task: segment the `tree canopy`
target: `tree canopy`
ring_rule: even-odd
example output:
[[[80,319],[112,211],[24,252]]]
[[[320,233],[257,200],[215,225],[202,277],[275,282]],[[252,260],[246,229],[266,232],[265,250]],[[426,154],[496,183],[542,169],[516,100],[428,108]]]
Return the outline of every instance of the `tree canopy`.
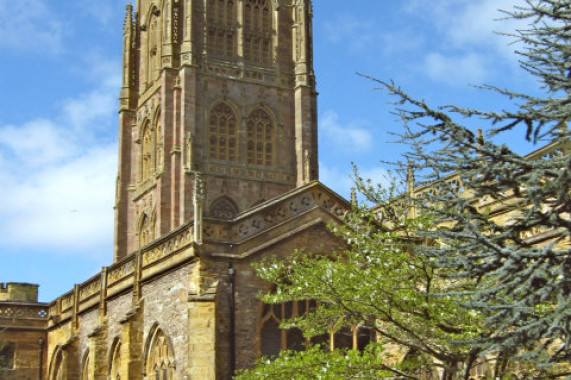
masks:
[[[275,292],[264,297],[264,302],[277,303],[307,299],[318,300],[319,308],[285,323],[282,328],[300,328],[307,337],[336,333],[346,326],[360,326],[374,332],[375,338],[364,351],[312,348],[298,352],[282,352],[278,358],[262,360],[257,367],[240,375],[242,379],[275,378],[431,378],[438,372],[442,379],[469,378],[472,370],[484,362],[490,376],[531,376],[535,378],[571,377],[568,366],[571,356],[571,191],[571,164],[568,121],[571,115],[571,2],[567,0],[530,0],[506,13],[507,17],[527,21],[528,27],[511,34],[520,44],[521,67],[538,79],[543,96],[536,96],[484,85],[482,91],[495,91],[514,100],[516,111],[485,111],[455,106],[432,107],[426,102],[415,99],[394,83],[373,79],[383,89],[396,97],[396,110],[404,127],[397,140],[409,147],[402,161],[393,164],[406,175],[407,188],[392,179],[390,187],[380,190],[357,175],[357,186],[374,207],[362,205],[349,214],[344,225],[330,227],[348,246],[327,256],[297,251],[286,261],[269,260],[258,265],[259,276],[277,285]],[[518,131],[542,149],[525,157],[493,139],[508,131]],[[483,134],[475,131],[463,121],[471,117],[488,126]],[[413,171],[421,180],[413,180]]]

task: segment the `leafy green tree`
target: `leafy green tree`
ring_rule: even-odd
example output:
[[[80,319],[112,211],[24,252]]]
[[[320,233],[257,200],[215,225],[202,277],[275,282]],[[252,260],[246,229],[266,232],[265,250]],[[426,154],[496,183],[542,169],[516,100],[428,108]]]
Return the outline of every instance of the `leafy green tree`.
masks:
[[[442,293],[469,290],[463,282],[447,281],[443,270],[435,267],[433,259],[413,252],[413,246],[422,243],[416,236],[415,231],[433,225],[429,219],[421,216],[413,218],[407,216],[410,206],[395,195],[396,187],[375,189],[360,180],[363,191],[377,207],[372,209],[363,205],[355,208],[347,215],[345,224],[331,226],[332,232],[347,243],[347,248],[329,255],[295,252],[287,261],[273,260],[262,262],[257,268],[260,277],[277,285],[275,291],[265,296],[264,301],[273,304],[310,299],[319,301],[320,306],[308,314],[286,322],[284,328],[299,328],[309,337],[338,332],[348,326],[359,326],[373,332],[377,338],[364,351],[344,350],[329,351],[329,347],[313,348],[300,352],[286,352],[268,365],[263,364],[242,375],[242,379],[281,378],[311,379],[370,378],[386,378],[398,376],[417,380],[428,374],[444,373],[444,380],[456,375],[467,378],[480,353],[479,348],[469,344],[449,344],[453,341],[469,340],[481,337],[481,319],[477,312],[461,308],[454,298],[435,296]],[[378,217],[383,214],[382,223]]]

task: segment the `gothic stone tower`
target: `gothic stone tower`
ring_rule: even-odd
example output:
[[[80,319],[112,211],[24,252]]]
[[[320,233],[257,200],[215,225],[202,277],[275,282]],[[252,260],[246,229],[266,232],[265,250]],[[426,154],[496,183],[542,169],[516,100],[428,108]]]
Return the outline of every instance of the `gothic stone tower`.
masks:
[[[206,192],[203,204],[204,214],[209,217],[229,219],[259,203],[317,179],[318,173],[315,81],[312,60],[312,8],[310,0],[137,0],[135,11],[128,5],[124,28],[123,83],[120,96],[120,137],[115,219],[115,262],[120,260],[152,241],[174,230],[194,217],[193,196],[198,177],[202,178]]]

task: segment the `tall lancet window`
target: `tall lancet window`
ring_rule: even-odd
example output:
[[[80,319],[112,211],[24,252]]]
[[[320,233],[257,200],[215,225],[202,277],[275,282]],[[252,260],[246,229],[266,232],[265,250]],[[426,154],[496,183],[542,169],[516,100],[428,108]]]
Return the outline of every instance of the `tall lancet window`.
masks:
[[[245,0],[244,5],[244,57],[246,61],[263,66],[269,66],[272,62],[272,34],[273,30],[272,25],[271,0]]]
[[[211,111],[209,117],[209,156],[214,159],[230,161],[237,161],[238,157],[238,118],[232,109],[228,104],[223,102],[216,105]]]
[[[275,129],[273,121],[269,114],[264,109],[260,107],[251,112],[246,122],[247,128],[247,160],[248,164],[272,166],[274,163],[274,154]]]
[[[236,25],[236,4],[237,0],[208,0],[207,15],[207,26],[208,30],[207,45],[207,49],[209,56],[220,58],[233,59],[236,55],[236,33],[235,29]]]

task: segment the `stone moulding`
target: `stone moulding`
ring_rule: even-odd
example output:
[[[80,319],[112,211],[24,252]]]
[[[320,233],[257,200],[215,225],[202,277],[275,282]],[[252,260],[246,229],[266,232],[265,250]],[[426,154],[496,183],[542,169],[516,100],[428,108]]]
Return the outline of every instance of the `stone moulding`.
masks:
[[[202,251],[209,252],[213,257],[244,258],[262,249],[318,224],[323,224],[342,221],[351,207],[348,202],[318,182],[313,182],[303,187],[293,190],[274,200],[265,202],[229,221],[224,221],[209,219],[204,219],[204,241],[205,247]],[[262,244],[257,238],[263,235]],[[276,237],[272,237],[271,231],[275,232]]]
[[[98,306],[102,299],[109,299],[130,290],[136,285],[135,275],[138,270],[141,274],[137,277],[141,282],[168,270],[172,267],[177,265],[194,257],[193,238],[193,223],[188,223],[167,236],[151,243],[137,252],[131,254],[123,260],[105,268],[100,273],[83,283],[76,286],[76,289],[65,294],[45,306],[46,314],[46,320],[50,318],[51,326],[62,323],[77,314]],[[103,291],[104,297],[100,297]],[[141,259],[139,265],[139,255]]]
[[[168,235],[152,242],[138,251],[131,254],[121,261],[105,268],[98,274],[52,302],[45,307],[47,320],[49,319],[52,327],[97,306],[102,302],[134,289],[137,285],[164,273],[197,256],[197,250],[214,257],[226,257],[243,258],[282,239],[297,233],[320,223],[343,219],[350,208],[350,204],[342,198],[318,182],[313,182],[303,187],[295,189],[274,200],[264,202],[245,213],[237,215],[234,219],[226,221],[205,219],[203,225],[204,247],[194,243],[194,221],[190,221],[172,232]],[[289,224],[288,232],[279,239],[269,238],[261,245],[252,246],[256,236],[280,229]],[[233,250],[222,249],[221,245],[240,248]],[[213,253],[208,253],[210,248],[221,248]],[[196,295],[197,301],[209,295]],[[297,225],[291,229],[291,222]]]
[[[48,304],[38,303],[10,302],[0,302],[0,325],[5,321],[15,322],[17,324],[17,320],[32,320],[47,321],[49,312]]]

